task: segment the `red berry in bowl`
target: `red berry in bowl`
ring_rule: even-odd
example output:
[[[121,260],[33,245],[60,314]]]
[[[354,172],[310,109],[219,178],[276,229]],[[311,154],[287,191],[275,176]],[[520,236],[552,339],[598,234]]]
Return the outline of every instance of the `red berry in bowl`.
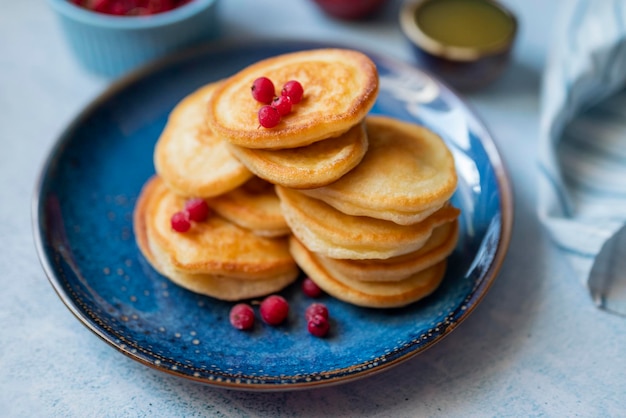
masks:
[[[258,120],[260,125],[266,128],[271,128],[275,127],[279,123],[281,119],[281,115],[279,113],[277,109],[269,105],[265,105],[260,108],[258,112]]]
[[[251,90],[252,95],[254,99],[262,103],[267,104],[271,103],[275,95],[275,88],[273,82],[269,78],[265,77],[260,77],[255,79],[252,85]]]
[[[189,230],[191,226],[191,223],[189,218],[189,214],[185,211],[180,211],[173,214],[171,218],[171,226],[174,231],[178,232],[183,233]]]
[[[330,326],[328,319],[321,315],[316,314],[308,321],[307,328],[309,333],[317,337],[324,337],[328,333]]]
[[[129,17],[130,16],[147,16],[151,14],[152,14],[148,8],[144,7],[136,7],[132,9],[128,12]]]
[[[282,117],[290,113],[292,109],[292,104],[291,100],[289,96],[279,96],[274,98],[272,102],[271,106],[275,108]]]
[[[111,0],[95,0],[90,3],[90,8],[94,11],[102,13],[110,13],[111,7],[112,7]],[[83,3],[85,2],[80,2]]]
[[[313,303],[309,305],[305,311],[305,318],[307,322],[310,322],[315,315],[319,315],[327,319],[329,318],[329,313],[327,308],[325,304],[319,303]]]
[[[115,15],[122,16],[127,15],[133,7],[131,3],[125,2],[115,1],[117,2],[112,2],[108,9],[108,13]]]
[[[188,214],[190,220],[193,221],[200,222],[204,221],[208,217],[210,209],[208,205],[204,199],[200,198],[191,198],[185,202],[185,210]]]
[[[300,102],[303,96],[303,87],[298,81],[294,80],[290,80],[284,85],[281,91],[281,95],[290,97],[292,104],[296,104]]]
[[[151,14],[159,13],[171,10],[176,7],[174,0],[147,0],[147,7]]]
[[[260,314],[263,321],[270,325],[277,325],[283,322],[287,318],[289,310],[289,304],[282,296],[276,295],[270,295],[263,300],[260,305]]]
[[[230,311],[229,315],[229,319],[232,326],[237,329],[241,330],[245,330],[249,329],[253,327],[255,321],[255,317],[253,309],[250,305],[244,303],[240,303],[233,306]]]
[[[193,0],[71,0],[72,3],[95,12],[121,16],[140,16],[156,14],[166,12],[182,6]]]
[[[321,288],[311,279],[307,277],[303,281],[301,287],[304,294],[310,297],[315,298],[321,296],[323,292]]]

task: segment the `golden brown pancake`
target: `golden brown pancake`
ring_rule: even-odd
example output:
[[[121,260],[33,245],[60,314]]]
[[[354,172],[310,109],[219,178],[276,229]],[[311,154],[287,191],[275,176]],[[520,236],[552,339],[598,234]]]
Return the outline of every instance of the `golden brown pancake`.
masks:
[[[296,189],[319,187],[332,183],[348,172],[358,164],[366,153],[368,146],[367,136],[363,122],[359,123],[341,135],[313,143],[307,146],[289,149],[273,150],[254,149],[231,145],[231,150],[236,157],[254,173],[258,176],[272,183]]]
[[[290,239],[290,249],[297,262],[304,272],[322,289],[330,295],[338,299],[355,305],[372,308],[390,308],[401,307],[417,301],[431,294],[440,284],[444,276],[446,268],[446,260],[442,261],[403,280],[391,282],[368,282],[345,278],[340,279],[331,275],[321,264],[314,253],[309,250],[293,236]]]
[[[360,122],[374,105],[379,89],[377,68],[371,59],[361,52],[352,50],[331,48],[295,52],[273,57],[254,63],[228,78],[216,90],[209,103],[208,110],[208,124],[224,139],[238,146],[259,149],[276,149],[300,147],[341,134]],[[303,86],[304,94],[302,101],[293,106],[291,113],[283,117],[277,126],[269,129],[260,127],[257,115],[261,104],[251,96],[251,87],[255,79],[263,76],[273,80],[277,95],[287,81],[296,80]]]
[[[206,111],[207,103],[218,83],[213,83],[200,88],[186,97],[175,106],[155,147],[154,154],[154,163],[157,172],[170,189],[183,196],[209,197],[218,195],[233,189],[240,185],[252,176],[251,172],[232,155],[226,143],[214,134],[206,123]]]
[[[197,293],[228,301],[235,301],[268,295],[279,291],[294,281],[291,272],[273,278],[252,280],[246,280],[223,276],[204,274],[192,274],[181,272],[168,263],[169,258],[152,242],[148,240],[144,217],[142,216],[143,210],[137,210],[135,214],[134,228],[138,247],[149,263],[161,274],[167,277],[176,284]]]
[[[273,185],[257,177],[253,177],[241,186],[227,193],[207,200],[211,208],[226,219],[261,236],[270,237],[284,236],[289,234],[290,230],[282,213],[279,200],[275,192]]]
[[[453,156],[441,138],[427,128],[414,124],[383,116],[368,116],[366,120],[368,135],[369,149],[359,165],[334,183],[318,188],[303,190],[305,194],[325,202],[346,214],[367,216],[384,219],[405,225],[420,222],[442,207],[450,198],[456,189],[457,178]]]
[[[286,272],[272,277],[252,280],[220,275],[204,274],[194,274],[181,271],[170,263],[170,259],[156,243],[153,239],[149,242],[152,253],[156,254],[155,258],[159,264],[155,269],[178,285],[194,292],[227,301],[235,301],[265,296],[279,291],[293,282],[297,276],[292,272]]]
[[[455,247],[458,239],[458,221],[452,221],[435,228],[431,236],[422,248],[416,251],[399,256],[386,259],[356,260],[328,258],[320,254],[316,254],[317,261],[326,269],[329,274],[338,279],[342,278],[370,282],[390,282],[403,280],[416,273],[432,266],[442,261],[451,254]]]
[[[169,191],[161,179],[157,175],[147,182],[142,190],[135,209],[135,222],[138,238],[145,236],[150,244],[150,251],[146,250],[146,246],[140,244],[141,249],[156,259],[155,265],[169,267],[185,274],[206,274],[214,276],[223,276],[245,280],[265,280],[288,276],[295,279],[299,270],[289,252],[286,238],[264,238],[234,224],[215,214],[210,215],[206,221],[194,222],[190,230],[184,233],[174,232],[169,221],[172,215],[184,206],[184,199]]]
[[[332,258],[347,259],[384,259],[416,251],[424,245],[431,235],[435,227],[452,221],[458,217],[459,210],[447,205],[419,223],[411,225],[400,225],[390,221],[368,217],[347,215],[319,200],[307,196],[300,191],[276,186],[276,190],[281,202],[283,214],[294,235],[310,250]]]

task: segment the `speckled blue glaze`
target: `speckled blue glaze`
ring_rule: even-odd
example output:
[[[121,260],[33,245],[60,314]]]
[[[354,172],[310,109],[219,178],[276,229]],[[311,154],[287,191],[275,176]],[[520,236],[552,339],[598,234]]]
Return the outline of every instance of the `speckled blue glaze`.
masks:
[[[123,354],[158,370],[208,384],[246,390],[287,390],[344,382],[383,370],[419,353],[451,332],[477,305],[496,276],[508,247],[512,218],[512,193],[500,157],[483,125],[454,93],[430,76],[402,63],[369,53],[378,65],[381,79],[380,96],[372,112],[424,124],[441,135],[455,154],[459,176],[459,187],[452,202],[462,209],[460,241],[450,260],[444,282],[432,296],[405,308],[387,310],[363,309],[326,296],[320,300],[328,305],[332,319],[332,331],[326,339],[309,336],[302,314],[311,300],[301,294],[298,282],[281,292],[290,302],[291,309],[287,324],[272,328],[258,321],[251,333],[236,330],[227,322],[231,304],[195,294],[176,286],[154,271],[137,250],[132,229],[132,211],[141,187],[154,172],[152,158],[154,145],[174,104],[201,85],[228,76],[248,64],[268,56],[327,45],[312,43],[279,41],[211,46],[171,58],[120,81],[90,106],[64,131],[42,171],[34,213],[35,237],[43,267],[60,298],[82,323]]]

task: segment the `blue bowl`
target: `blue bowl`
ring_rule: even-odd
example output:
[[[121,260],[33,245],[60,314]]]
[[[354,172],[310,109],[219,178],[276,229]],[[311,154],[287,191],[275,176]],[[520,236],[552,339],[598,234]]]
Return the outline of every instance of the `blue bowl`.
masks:
[[[48,0],[51,7],[56,12],[67,40],[77,59],[86,69],[102,75],[116,77],[154,59],[161,57],[171,52],[217,37],[219,32],[216,9],[217,0],[195,0],[171,11],[148,16],[115,16],[94,12],[78,6],[67,0]]]

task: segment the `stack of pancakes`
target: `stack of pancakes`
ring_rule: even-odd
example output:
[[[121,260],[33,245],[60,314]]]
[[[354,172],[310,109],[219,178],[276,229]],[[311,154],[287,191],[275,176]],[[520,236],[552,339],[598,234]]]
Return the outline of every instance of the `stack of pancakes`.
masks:
[[[358,166],[335,182],[319,188],[299,190],[276,186],[285,218],[293,233],[290,243],[291,252],[299,265],[321,288],[337,298],[357,305],[382,308],[403,306],[423,298],[437,288],[444,275],[447,257],[455,247],[458,234],[457,218],[460,212],[448,203],[456,187],[456,173],[452,156],[440,138],[425,128],[390,118],[378,116],[367,116],[366,123],[369,145],[368,152]]]
[[[442,282],[447,258],[457,244],[459,211],[448,203],[456,187],[457,178],[452,155],[439,137],[426,128],[387,117],[369,115],[378,94],[378,74],[375,64],[361,52],[341,49],[320,49],[287,54],[260,61],[221,81],[204,87],[184,99],[173,111],[155,149],[154,158],[157,175],[145,185],[135,211],[135,227],[140,249],[156,269],[177,283],[192,290],[226,300],[244,299],[274,292],[296,280],[298,266],[327,293],[339,299],[361,306],[380,308],[404,306],[430,294]],[[251,97],[250,88],[256,78],[269,77],[278,88],[291,79],[299,81],[305,89],[303,99],[272,129],[260,128],[256,115],[261,105]],[[184,234],[172,231],[168,219],[191,196],[205,198],[216,214]]]

